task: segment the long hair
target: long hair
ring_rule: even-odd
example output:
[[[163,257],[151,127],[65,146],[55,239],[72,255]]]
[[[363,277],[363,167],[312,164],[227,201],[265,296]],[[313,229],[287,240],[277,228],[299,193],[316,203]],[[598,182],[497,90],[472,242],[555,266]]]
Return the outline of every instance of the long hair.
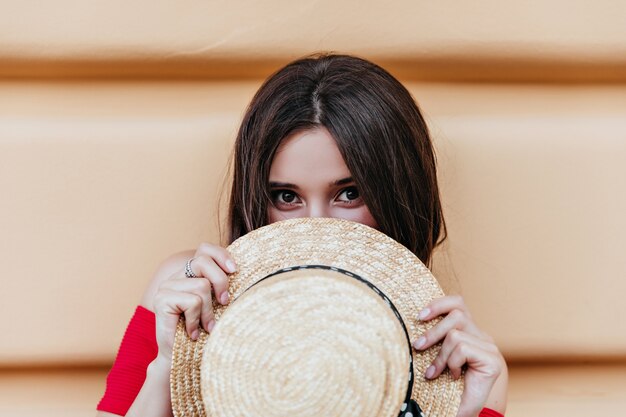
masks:
[[[296,60],[271,75],[258,90],[247,109],[237,135],[234,152],[233,179],[228,212],[230,242],[247,233],[268,223],[268,204],[272,204],[269,188],[269,172],[276,151],[283,139],[294,132],[324,126],[333,137],[363,199],[381,231],[402,244],[419,257],[426,265],[430,265],[432,250],[447,237],[441,206],[436,173],[436,159],[426,124],[415,102],[405,87],[385,70],[372,62],[353,56],[330,54],[318,54]]]

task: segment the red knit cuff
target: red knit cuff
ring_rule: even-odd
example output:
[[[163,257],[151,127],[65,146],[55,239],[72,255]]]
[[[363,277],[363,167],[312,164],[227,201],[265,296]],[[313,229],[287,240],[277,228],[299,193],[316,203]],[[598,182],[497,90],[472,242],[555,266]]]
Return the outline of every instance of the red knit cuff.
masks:
[[[137,396],[145,380],[148,365],[156,358],[158,351],[156,335],[155,313],[138,305],[128,325],[120,346],[116,359],[108,375],[105,393],[97,407],[98,410],[120,415],[125,415]]]
[[[504,415],[494,410],[487,408],[482,408],[484,409],[480,412],[479,417],[504,417]]]

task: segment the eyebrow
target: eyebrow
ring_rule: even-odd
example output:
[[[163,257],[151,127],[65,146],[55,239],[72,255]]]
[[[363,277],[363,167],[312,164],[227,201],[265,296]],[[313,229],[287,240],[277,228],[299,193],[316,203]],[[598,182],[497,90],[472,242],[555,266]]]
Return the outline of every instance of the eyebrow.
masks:
[[[272,188],[291,188],[297,190],[301,189],[295,184],[283,182],[277,182],[271,181],[269,184],[271,189]],[[328,186],[338,186],[343,185],[354,182],[353,178],[351,177],[347,177],[338,180],[328,184],[330,185]]]

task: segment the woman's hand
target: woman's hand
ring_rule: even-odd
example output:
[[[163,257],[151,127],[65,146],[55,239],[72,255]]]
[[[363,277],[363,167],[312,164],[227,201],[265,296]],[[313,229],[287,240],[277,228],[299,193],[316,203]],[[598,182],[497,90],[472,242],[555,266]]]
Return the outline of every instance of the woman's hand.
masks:
[[[159,356],[170,364],[177,323],[182,313],[185,317],[186,331],[193,340],[198,339],[200,326],[210,333],[215,323],[213,309],[213,295],[216,301],[224,305],[228,304],[228,274],[236,271],[236,265],[232,257],[224,248],[214,245],[203,243],[197,249],[190,265],[195,278],[186,278],[184,266],[166,280],[161,283],[154,299],[154,310],[156,318],[156,331]]]
[[[491,337],[484,333],[475,325],[461,296],[446,296],[433,301],[419,313],[419,320],[427,321],[439,316],[445,316],[439,323],[412,343],[417,350],[425,350],[443,339],[442,348],[430,367],[426,370],[425,377],[429,379],[435,378],[441,374],[447,366],[454,379],[461,377],[462,369],[466,364],[465,381],[465,387],[457,417],[476,417],[485,405],[494,384],[506,367],[505,361]],[[507,400],[503,399],[501,404]]]

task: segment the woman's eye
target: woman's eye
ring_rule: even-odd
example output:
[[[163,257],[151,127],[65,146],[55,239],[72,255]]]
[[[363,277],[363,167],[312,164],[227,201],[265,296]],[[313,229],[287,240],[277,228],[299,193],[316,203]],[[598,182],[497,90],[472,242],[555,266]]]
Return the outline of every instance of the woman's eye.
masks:
[[[355,187],[348,187],[341,192],[338,198],[338,200],[346,202],[352,202],[360,197],[360,195],[357,188]]]
[[[298,199],[297,195],[293,192],[286,190],[276,190],[272,192],[272,198],[275,203],[284,204],[296,204]]]

